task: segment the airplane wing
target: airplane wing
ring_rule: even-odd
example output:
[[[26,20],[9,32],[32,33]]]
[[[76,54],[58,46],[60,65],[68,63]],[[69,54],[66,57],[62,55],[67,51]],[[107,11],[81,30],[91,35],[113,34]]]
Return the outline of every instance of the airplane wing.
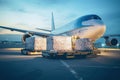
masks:
[[[120,34],[112,34],[110,35],[105,35],[100,38],[104,38],[109,37],[114,37],[119,36],[120,38]]]
[[[43,29],[37,28],[36,29],[45,31],[49,32],[53,31],[51,30]]]
[[[42,37],[47,37],[51,34],[46,33],[38,32],[26,30],[21,29],[17,29],[4,26],[0,26],[0,28],[8,29],[8,30],[21,32],[23,33],[27,33],[27,32],[33,35],[44,36]]]

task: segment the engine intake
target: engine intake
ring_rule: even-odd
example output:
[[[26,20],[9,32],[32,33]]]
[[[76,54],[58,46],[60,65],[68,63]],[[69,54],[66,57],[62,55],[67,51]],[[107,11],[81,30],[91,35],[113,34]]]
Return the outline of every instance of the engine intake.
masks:
[[[107,38],[105,42],[107,46],[116,46],[118,44],[118,40],[116,38],[112,38],[112,39]]]
[[[25,43],[27,37],[28,38],[32,36],[32,34],[28,33],[26,34],[24,34],[22,38],[22,42]]]
[[[110,45],[116,46],[118,44],[118,40],[114,38],[113,38],[110,43],[112,44]]]

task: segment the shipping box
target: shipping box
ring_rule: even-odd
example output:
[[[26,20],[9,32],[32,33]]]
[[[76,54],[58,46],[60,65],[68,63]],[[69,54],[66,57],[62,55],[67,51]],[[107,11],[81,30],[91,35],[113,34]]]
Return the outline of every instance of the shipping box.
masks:
[[[77,39],[75,43],[75,50],[92,50],[93,48],[93,44],[91,40],[92,39],[86,38],[80,38],[82,39]]]
[[[46,38],[38,37],[28,37],[30,38],[26,38],[25,49],[36,51],[39,50],[46,50],[46,42],[47,44]]]
[[[51,50],[60,51],[71,51],[72,49],[72,41],[70,36],[51,36],[53,37],[48,37],[47,40],[47,50]]]

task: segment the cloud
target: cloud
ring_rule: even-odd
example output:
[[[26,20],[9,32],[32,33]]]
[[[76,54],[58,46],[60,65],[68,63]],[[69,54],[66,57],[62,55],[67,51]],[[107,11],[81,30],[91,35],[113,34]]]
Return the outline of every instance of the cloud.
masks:
[[[77,18],[78,17],[88,14],[96,14],[101,16],[105,22],[105,24],[109,26],[110,27],[115,26],[117,29],[120,24],[118,23],[116,23],[116,21],[118,22],[120,19],[119,13],[120,15],[119,5],[120,1],[118,0],[99,0],[101,1],[95,0],[0,0],[0,11],[1,9],[0,16],[0,24],[3,24],[4,21],[4,24],[6,20],[6,25],[12,25],[17,27],[18,26],[21,24],[30,27],[34,27],[41,26],[41,28],[49,28],[51,23],[51,13],[53,10],[55,21],[56,27],[63,25]]]

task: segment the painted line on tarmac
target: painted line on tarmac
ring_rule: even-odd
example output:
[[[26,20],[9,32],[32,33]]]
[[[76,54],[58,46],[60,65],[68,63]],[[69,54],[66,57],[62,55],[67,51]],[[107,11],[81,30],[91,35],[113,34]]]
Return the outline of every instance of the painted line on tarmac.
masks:
[[[79,76],[78,76],[77,72],[70,67],[65,61],[61,60],[60,61],[65,67],[69,69],[69,70],[74,76],[77,80],[83,80],[83,77]]]

